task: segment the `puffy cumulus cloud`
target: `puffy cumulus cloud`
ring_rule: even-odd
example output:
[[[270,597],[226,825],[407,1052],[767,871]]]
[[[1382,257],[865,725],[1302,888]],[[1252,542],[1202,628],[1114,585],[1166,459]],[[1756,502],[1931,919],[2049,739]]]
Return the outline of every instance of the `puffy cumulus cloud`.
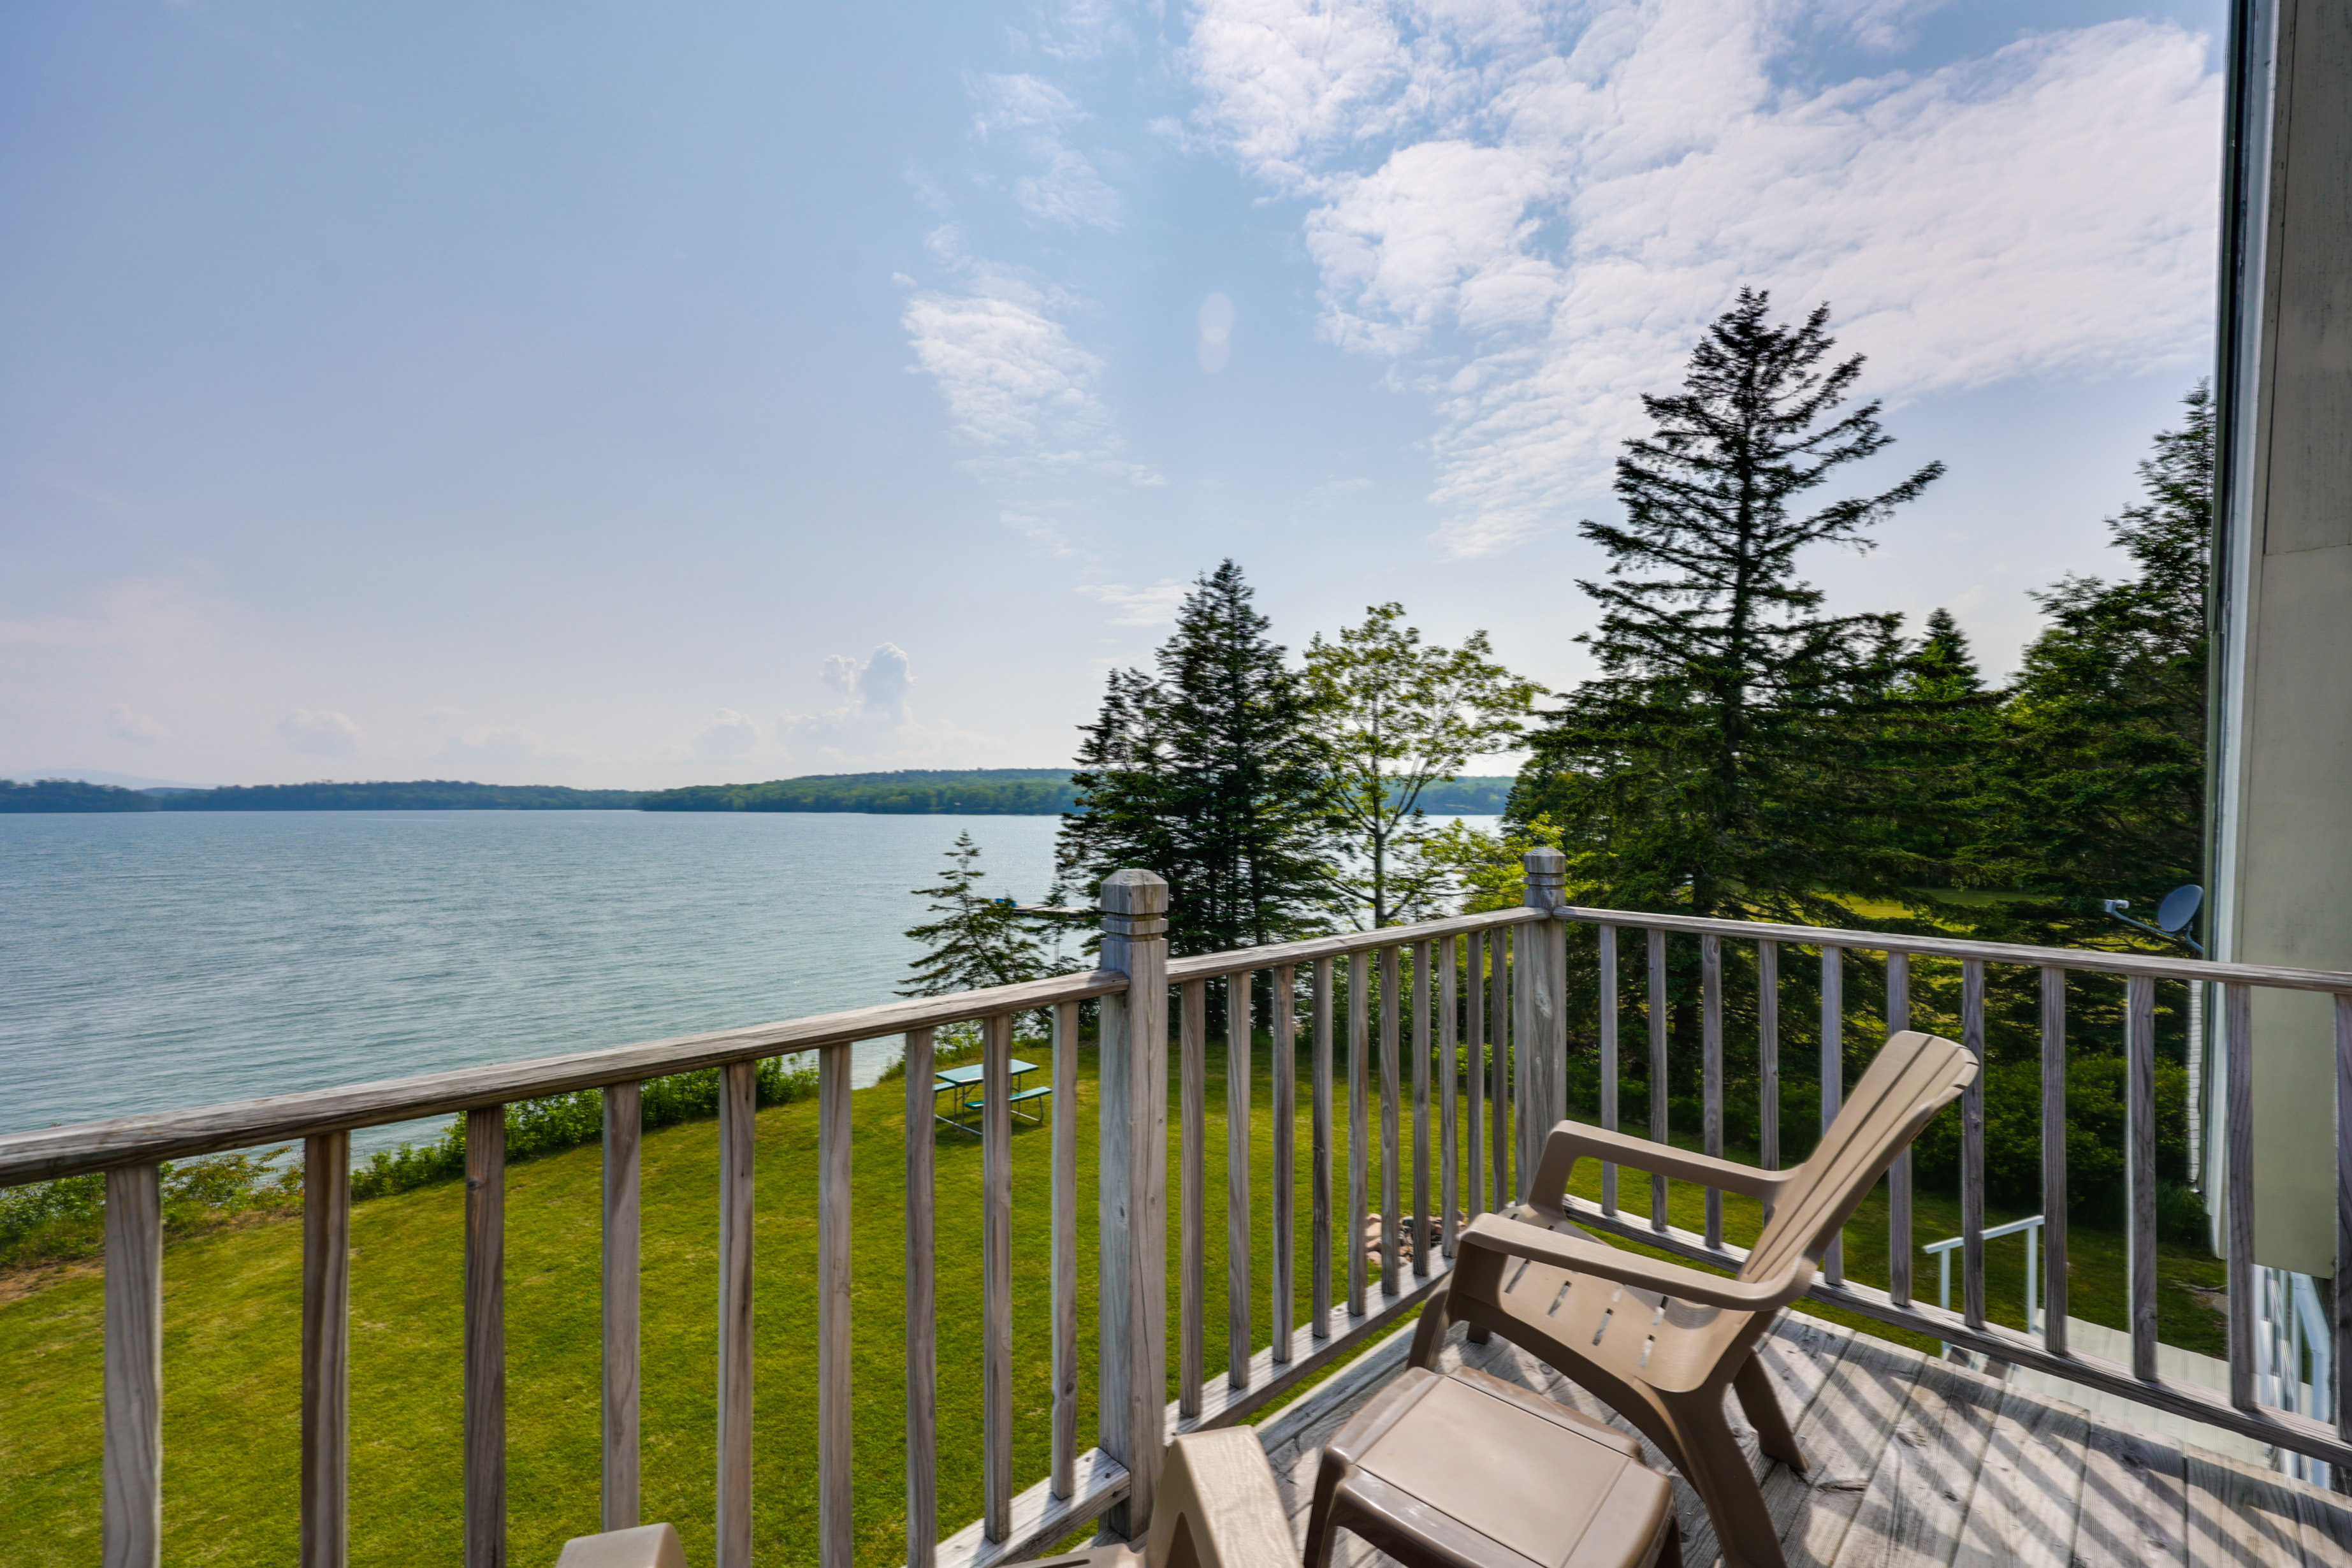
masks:
[[[125,704],[116,702],[107,710],[107,730],[114,737],[142,744],[152,744],[168,735],[166,728],[152,717],[134,711]]]
[[[1178,607],[1189,591],[1188,585],[1173,578],[1164,578],[1153,584],[1139,588],[1115,584],[1080,584],[1076,591],[1112,610],[1109,625],[1139,626],[1172,624]]]
[[[1026,167],[1011,183],[1015,201],[1029,216],[1065,226],[1117,229],[1120,216],[1119,197],[1086,156],[1071,144],[1067,133],[1090,117],[1083,106],[1055,83],[1032,74],[975,76],[967,83],[977,106],[973,132],[982,142],[1008,148]]]
[[[289,749],[300,754],[331,757],[350,757],[356,754],[363,739],[362,731],[349,716],[334,711],[298,710],[281,718],[275,729]]]
[[[866,721],[895,726],[908,722],[908,697],[914,681],[908,655],[894,644],[885,642],[862,662],[843,655],[828,656],[821,668],[821,679],[846,700],[846,710]]]
[[[1936,68],[1792,88],[1774,76],[1800,38],[1835,29],[1868,48],[1897,46],[1929,6],[1916,0],[1853,0],[1809,9],[1743,0],[1611,0],[1568,16],[1536,0],[1495,0],[1441,8],[1378,0],[1201,0],[1187,51],[1200,98],[1193,129],[1269,186],[1307,202],[1302,236],[1322,279],[1322,331],[1432,399],[1443,548],[1457,557],[1494,553],[1562,521],[1602,493],[1617,443],[1640,427],[1639,394],[1673,385],[1696,336],[1744,284],[1768,288],[1791,314],[1829,300],[1844,345],[1871,354],[1870,392],[1896,396],[2032,374],[2094,377],[2187,362],[2208,331],[2220,87],[2200,38],[2168,23],[2125,21],[2028,36],[1988,56]]]
[[[785,715],[777,725],[795,766],[803,768],[905,767],[949,764],[970,765],[966,760],[995,743],[988,738],[948,724],[921,723],[909,699],[916,680],[908,654],[891,643],[883,643],[864,660],[838,654],[825,658],[819,677],[842,700],[823,713]]]
[[[713,761],[742,758],[756,749],[759,739],[757,723],[749,717],[733,710],[720,709],[693,740],[691,748],[697,757]]]

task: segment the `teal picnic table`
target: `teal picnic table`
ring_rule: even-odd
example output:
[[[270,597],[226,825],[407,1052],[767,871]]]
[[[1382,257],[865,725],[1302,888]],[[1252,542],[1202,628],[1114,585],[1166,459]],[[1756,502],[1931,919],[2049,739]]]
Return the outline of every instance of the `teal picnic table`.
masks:
[[[981,1112],[985,1108],[984,1098],[961,1099],[964,1091],[981,1087],[986,1071],[983,1064],[972,1063],[935,1072],[935,1120],[975,1136],[981,1136],[978,1125],[961,1120],[962,1111]],[[1036,1065],[1015,1058],[1007,1062],[1012,1090],[1008,1098],[1008,1113],[1038,1122],[1043,1117],[1019,1112],[1017,1107],[1020,1103],[1051,1095],[1051,1084],[1024,1089],[1021,1084],[1022,1078],[1039,1070]],[[951,1095],[946,1114],[939,1113],[937,1097],[942,1092]]]

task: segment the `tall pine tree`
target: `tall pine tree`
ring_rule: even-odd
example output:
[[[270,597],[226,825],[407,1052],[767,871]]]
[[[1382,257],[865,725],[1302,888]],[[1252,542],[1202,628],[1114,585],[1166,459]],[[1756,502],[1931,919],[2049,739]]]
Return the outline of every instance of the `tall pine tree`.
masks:
[[[1171,945],[1179,953],[1203,952],[1289,938],[1321,927],[1327,879],[1328,785],[1310,731],[1307,694],[1275,642],[1237,564],[1230,560],[1198,581],[1178,612],[1176,634],[1157,652],[1156,677],[1132,670],[1113,673],[1097,721],[1085,729],[1073,782],[1080,804],[1064,820],[1057,857],[1064,881],[1089,889],[1112,871],[1129,866],[1157,871],[1171,883]]]
[[[1931,706],[1896,696],[1910,658],[1894,615],[1826,615],[1822,593],[1797,576],[1799,554],[1815,545],[1869,549],[1871,531],[1942,473],[1932,462],[1883,492],[1841,499],[1809,512],[1799,504],[1836,472],[1888,447],[1874,401],[1841,414],[1863,370],[1860,355],[1834,361],[1826,305],[1793,327],[1768,321],[1768,295],[1745,289],[1694,351],[1682,393],[1643,399],[1655,433],[1628,442],[1615,478],[1623,521],[1582,523],[1580,532],[1610,557],[1606,580],[1579,584],[1603,613],[1587,642],[1601,668],[1538,733],[1508,811],[1519,822],[1548,815],[1563,831],[1572,877],[1592,901],[1622,907],[1840,925],[1856,923],[1846,895],[1897,895],[1922,869],[1885,819],[1908,797],[1904,776],[1933,737],[1916,722]]]

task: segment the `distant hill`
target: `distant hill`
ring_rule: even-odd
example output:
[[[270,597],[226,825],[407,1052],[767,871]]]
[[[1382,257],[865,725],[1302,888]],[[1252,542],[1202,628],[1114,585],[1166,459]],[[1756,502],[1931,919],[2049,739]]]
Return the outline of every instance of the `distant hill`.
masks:
[[[23,783],[0,778],[0,814],[121,812],[146,812],[160,809],[161,797],[121,786],[63,779],[51,779]]]
[[[673,811],[840,812],[901,815],[1051,815],[1076,809],[1067,770],[1008,770],[909,771],[876,773],[808,776],[758,784],[696,786],[648,793],[641,803],[641,809]],[[1434,816],[1499,815],[1513,782],[1507,777],[1467,777],[1423,790],[1422,809]]]
[[[1068,770],[996,769],[953,771],[928,770],[803,777],[752,784],[691,786],[661,791],[584,790],[551,785],[499,785],[454,781],[326,783],[179,790],[142,790],[64,779],[21,783],[0,779],[0,813],[383,810],[529,810],[639,809],[655,811],[825,812],[891,815],[1055,815],[1076,808]],[[1433,816],[1499,815],[1513,782],[1509,777],[1467,777],[1424,790],[1422,808]]]
[[[511,810],[634,809],[643,798],[643,792],[625,790],[583,790],[554,785],[505,785],[433,780],[406,782],[322,783],[281,785],[230,786],[162,797],[160,808],[169,811],[340,810]]]
[[[647,793],[640,808],[650,811],[830,812],[894,815],[1055,815],[1075,807],[1068,770],[910,770],[876,773],[807,776],[757,784],[697,786]]]
[[[0,780],[0,813],[35,812],[365,810],[485,810],[634,809],[641,800],[641,791],[583,790],[550,785],[498,785],[453,781],[320,783],[154,792],[68,780],[47,780],[26,783]]]

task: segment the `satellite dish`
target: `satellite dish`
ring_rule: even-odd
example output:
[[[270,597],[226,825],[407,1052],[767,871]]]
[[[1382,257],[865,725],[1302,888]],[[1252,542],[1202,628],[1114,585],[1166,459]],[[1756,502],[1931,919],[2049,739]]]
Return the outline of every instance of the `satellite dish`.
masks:
[[[2204,891],[2200,886],[2191,884],[2177,888],[2165,897],[2157,914],[2157,924],[2167,933],[2177,933],[2188,926],[2195,917],[2201,906]]]

